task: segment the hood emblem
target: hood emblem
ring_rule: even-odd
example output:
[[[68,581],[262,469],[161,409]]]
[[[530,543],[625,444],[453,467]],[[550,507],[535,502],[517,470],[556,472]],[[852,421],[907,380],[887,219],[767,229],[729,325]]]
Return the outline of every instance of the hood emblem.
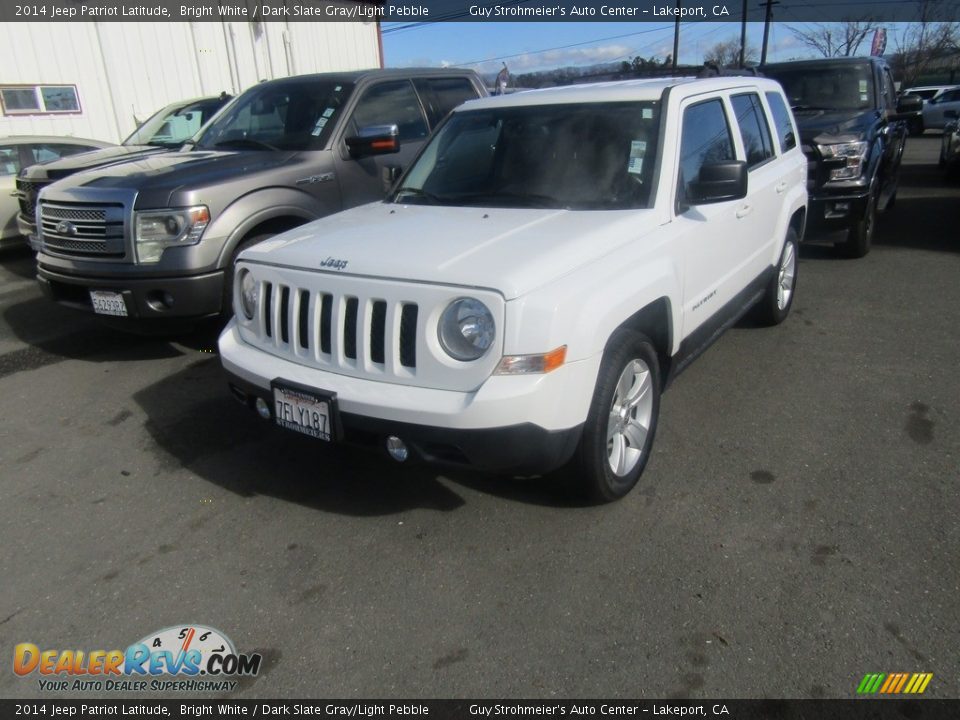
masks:
[[[77,234],[77,230],[76,226],[72,223],[67,221],[62,221],[58,223],[56,228],[58,234],[63,235],[70,236],[74,236]]]
[[[337,259],[329,257],[320,263],[320,268],[331,268],[337,270],[344,270],[349,262],[347,260]]]

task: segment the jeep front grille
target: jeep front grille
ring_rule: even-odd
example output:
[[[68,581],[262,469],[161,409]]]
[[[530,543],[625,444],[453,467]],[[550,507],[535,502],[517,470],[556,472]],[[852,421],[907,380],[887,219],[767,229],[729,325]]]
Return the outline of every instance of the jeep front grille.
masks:
[[[23,216],[31,222],[35,220],[37,196],[40,190],[51,182],[47,180],[39,181],[32,181],[17,178],[16,183],[16,187],[20,211]]]
[[[261,300],[258,334],[273,341],[278,348],[285,348],[297,355],[309,355],[323,366],[372,367],[385,372],[387,364],[416,368],[416,344],[418,305],[412,302],[389,303],[382,299],[318,292],[277,283],[263,282],[260,286]]]
[[[39,207],[38,230],[45,251],[55,254],[88,257],[121,258],[125,255],[124,238],[124,209],[122,204],[79,204],[42,201]]]

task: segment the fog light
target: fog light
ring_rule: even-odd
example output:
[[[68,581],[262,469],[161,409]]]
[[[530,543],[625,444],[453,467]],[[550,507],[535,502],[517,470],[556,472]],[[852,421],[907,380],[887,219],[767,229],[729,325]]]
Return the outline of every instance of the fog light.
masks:
[[[386,441],[386,448],[389,455],[398,462],[403,462],[407,460],[409,456],[409,450],[403,441],[399,438],[395,436],[389,436]]]
[[[270,409],[266,401],[262,398],[258,397],[255,402],[255,406],[256,410],[260,417],[268,421],[271,417]]]

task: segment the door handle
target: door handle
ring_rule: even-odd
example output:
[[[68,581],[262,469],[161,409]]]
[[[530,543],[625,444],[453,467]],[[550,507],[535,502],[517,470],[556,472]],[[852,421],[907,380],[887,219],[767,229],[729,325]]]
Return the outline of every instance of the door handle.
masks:
[[[784,192],[788,185],[787,181],[780,181],[775,187],[775,189],[778,194]]]
[[[753,211],[753,207],[749,205],[745,205],[737,209],[736,214],[736,218],[740,219],[747,216]]]

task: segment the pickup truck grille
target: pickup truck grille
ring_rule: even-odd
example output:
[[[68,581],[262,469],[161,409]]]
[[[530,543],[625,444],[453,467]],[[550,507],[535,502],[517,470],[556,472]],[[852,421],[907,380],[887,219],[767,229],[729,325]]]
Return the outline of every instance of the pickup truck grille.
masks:
[[[44,202],[40,203],[38,228],[45,251],[55,254],[85,257],[121,258],[125,255],[124,240],[124,210],[122,204],[85,204]]]
[[[35,218],[37,196],[40,190],[51,182],[46,180],[38,181],[30,181],[17,178],[16,183],[16,187],[20,211],[24,217],[32,222]]]
[[[280,283],[262,282],[259,327],[261,337],[271,339],[275,346],[285,348],[297,355],[308,355],[320,365],[330,368],[342,366],[371,367],[385,373],[388,357],[392,366],[399,365],[406,368],[416,368],[416,340],[419,309],[417,303],[389,302],[385,300],[313,291]]]

